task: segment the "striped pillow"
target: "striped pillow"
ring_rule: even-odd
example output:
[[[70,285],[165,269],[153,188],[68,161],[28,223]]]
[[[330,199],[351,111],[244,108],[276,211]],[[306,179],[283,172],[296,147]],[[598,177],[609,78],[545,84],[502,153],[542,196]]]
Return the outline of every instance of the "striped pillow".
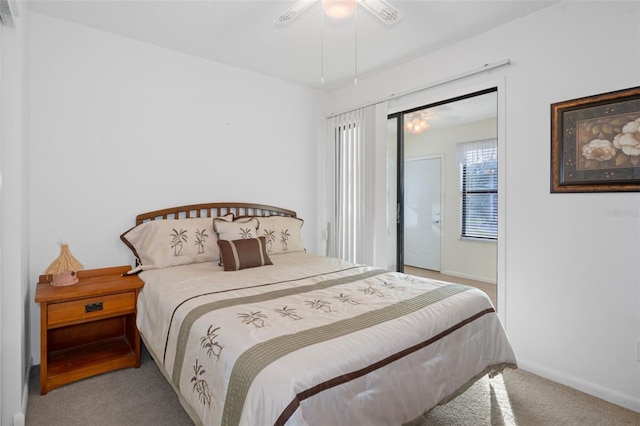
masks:
[[[243,269],[267,265],[273,265],[266,251],[266,244],[265,237],[250,239],[224,240],[218,240],[218,244],[220,248],[222,263],[225,271],[235,271]]]

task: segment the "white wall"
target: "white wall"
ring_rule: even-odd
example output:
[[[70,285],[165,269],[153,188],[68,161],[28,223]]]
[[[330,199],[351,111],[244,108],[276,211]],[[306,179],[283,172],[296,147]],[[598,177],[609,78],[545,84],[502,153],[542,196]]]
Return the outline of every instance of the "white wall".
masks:
[[[442,128],[431,128],[420,134],[405,134],[405,140],[404,153],[405,159],[428,156],[441,155],[443,160],[442,231],[441,272],[445,274],[492,283],[497,283],[497,251],[496,242],[461,238],[461,223],[460,168],[457,160],[456,151],[458,143],[497,137],[497,120],[493,118]]]
[[[24,425],[28,393],[28,371],[31,365],[30,349],[28,341],[29,331],[29,308],[31,297],[28,273],[28,197],[29,193],[28,172],[29,139],[28,100],[28,18],[24,12],[24,4],[16,3],[13,8],[16,15],[12,25],[4,23],[0,26],[0,174],[0,384],[0,425]]]
[[[34,288],[38,277],[59,254],[58,241],[67,242],[74,256],[89,268],[133,263],[133,257],[118,236],[134,224],[136,214],[165,207],[213,201],[243,201],[274,205],[294,210],[306,221],[301,231],[308,251],[319,252],[320,236],[316,207],[318,203],[317,152],[327,95],[322,92],[105,33],[38,14],[31,13],[31,224],[30,279]],[[39,342],[38,305],[32,304],[32,341],[35,363],[39,363]]]
[[[550,103],[636,86],[640,84],[640,4],[636,2],[563,2],[397,68],[360,81],[357,85],[332,93],[330,111],[341,111],[398,93],[425,86],[493,62],[511,58],[511,66],[436,88],[412,97],[414,107],[499,83],[499,137],[505,144],[502,188],[505,202],[499,249],[498,293],[505,311],[501,313],[521,367],[640,412],[640,364],[637,359],[637,343],[640,339],[640,193],[550,194]],[[410,107],[410,102],[402,99],[403,107]],[[612,211],[625,212],[621,215],[610,215]]]

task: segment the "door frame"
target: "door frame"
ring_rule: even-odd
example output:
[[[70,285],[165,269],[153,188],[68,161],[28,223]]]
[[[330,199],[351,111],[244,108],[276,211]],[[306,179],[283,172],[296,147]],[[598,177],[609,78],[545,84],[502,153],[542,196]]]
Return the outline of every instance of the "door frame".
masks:
[[[482,89],[466,92],[460,95],[454,96],[445,96],[436,101],[405,109],[387,115],[387,120],[396,119],[397,155],[397,193],[396,208],[397,212],[396,229],[397,234],[396,249],[396,268],[397,272],[404,272],[404,167],[404,141],[403,116],[412,112],[447,104],[495,92],[498,94],[498,100],[497,111],[500,115],[500,87],[497,85],[489,85]],[[498,141],[500,137],[500,128],[498,128]],[[500,208],[498,219],[500,223]],[[498,278],[500,274],[499,269],[497,274]],[[499,115],[498,116],[498,123],[500,122]],[[498,165],[500,171],[500,161]]]
[[[397,184],[396,201],[396,268],[397,272],[404,273],[404,184],[404,134],[402,117],[405,112],[400,112],[389,115],[388,120],[396,117],[397,157],[397,173],[396,180]]]
[[[507,192],[506,179],[506,154],[507,150],[506,123],[506,76],[473,77],[471,78],[445,84],[389,101],[388,106],[388,118],[397,117],[398,159],[404,157],[404,151],[399,149],[404,145],[402,122],[402,114],[407,111],[421,109],[414,105],[426,105],[441,101],[443,99],[451,99],[461,95],[473,93],[489,89],[497,90],[498,114],[497,134],[498,140],[498,167],[499,171],[498,182],[498,206],[497,277],[497,313],[504,326],[508,327],[506,296],[509,284],[507,274],[507,252],[506,248],[507,234],[506,224],[507,220],[506,196]],[[403,196],[401,179],[397,179],[398,199]],[[399,205],[397,210],[399,222],[403,210]],[[396,256],[398,265],[402,265],[402,256]],[[404,244],[404,239],[398,239],[397,245]],[[401,168],[401,162],[399,161],[397,166]],[[401,176],[400,169],[397,176]]]

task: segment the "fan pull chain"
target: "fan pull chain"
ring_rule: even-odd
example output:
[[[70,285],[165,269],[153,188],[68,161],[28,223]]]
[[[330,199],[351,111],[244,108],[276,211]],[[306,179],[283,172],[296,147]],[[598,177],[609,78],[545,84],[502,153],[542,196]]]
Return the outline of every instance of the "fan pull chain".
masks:
[[[320,72],[321,74],[320,81],[323,86],[324,84],[324,12],[322,7],[320,8],[321,18],[321,64],[321,68]]]
[[[356,7],[354,11],[355,31],[355,45],[354,66],[354,85],[358,85],[358,7]]]

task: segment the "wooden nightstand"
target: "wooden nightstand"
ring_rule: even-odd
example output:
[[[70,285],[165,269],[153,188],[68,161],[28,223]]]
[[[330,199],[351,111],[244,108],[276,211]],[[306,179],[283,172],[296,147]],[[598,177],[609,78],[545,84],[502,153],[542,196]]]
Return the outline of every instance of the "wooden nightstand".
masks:
[[[52,275],[40,275],[36,290],[35,301],[41,305],[41,346],[40,393],[44,395],[50,390],[87,377],[118,369],[140,366],[140,338],[136,323],[136,304],[138,293],[144,284],[136,275],[126,276],[121,275],[131,270],[130,265],[90,270],[82,270],[78,272],[79,282],[75,285],[56,287],[50,285]]]

